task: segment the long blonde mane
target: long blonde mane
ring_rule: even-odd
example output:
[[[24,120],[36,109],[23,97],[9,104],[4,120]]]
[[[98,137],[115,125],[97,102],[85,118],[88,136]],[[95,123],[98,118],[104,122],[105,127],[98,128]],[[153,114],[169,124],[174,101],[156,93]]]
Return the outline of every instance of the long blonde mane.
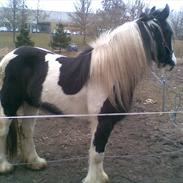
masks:
[[[90,44],[94,49],[92,53],[91,67],[90,72],[90,78],[105,88],[111,102],[115,105],[119,104],[127,111],[129,110],[134,88],[137,83],[141,78],[147,67],[147,62],[140,31],[136,23],[134,22],[130,22],[122,25],[117,28],[111,32],[102,35],[94,42]]]

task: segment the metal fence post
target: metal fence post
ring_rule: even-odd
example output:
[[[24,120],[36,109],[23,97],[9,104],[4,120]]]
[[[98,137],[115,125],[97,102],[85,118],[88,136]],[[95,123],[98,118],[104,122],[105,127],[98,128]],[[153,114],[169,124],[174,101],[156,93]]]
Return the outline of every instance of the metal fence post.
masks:
[[[165,112],[166,110],[166,81],[164,77],[162,75],[162,88],[163,86],[162,95],[162,112]]]

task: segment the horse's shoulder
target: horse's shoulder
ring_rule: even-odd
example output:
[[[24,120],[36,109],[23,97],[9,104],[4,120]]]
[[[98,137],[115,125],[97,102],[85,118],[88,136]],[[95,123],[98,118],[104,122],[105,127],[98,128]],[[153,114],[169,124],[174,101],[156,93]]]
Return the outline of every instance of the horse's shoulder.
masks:
[[[62,87],[64,92],[67,94],[74,94],[80,91],[80,90],[86,82],[88,78],[89,74],[90,64],[92,51],[93,49],[94,48],[90,47],[86,49],[77,56],[75,57],[61,57],[57,58],[57,62],[58,60],[62,65],[62,67],[60,69],[60,75],[58,84]]]

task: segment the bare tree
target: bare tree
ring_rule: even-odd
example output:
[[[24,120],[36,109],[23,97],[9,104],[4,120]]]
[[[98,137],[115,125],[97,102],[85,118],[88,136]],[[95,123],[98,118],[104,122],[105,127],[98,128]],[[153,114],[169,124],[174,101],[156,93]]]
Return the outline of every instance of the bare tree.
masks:
[[[183,11],[175,12],[177,11],[173,12],[172,12],[170,17],[174,32],[175,32],[176,39],[183,39],[183,30],[182,32],[183,28]]]
[[[21,11],[20,16],[21,14],[20,19],[21,20],[20,23],[21,21],[20,27],[22,27],[26,26],[26,25],[28,18],[29,14],[28,16],[28,11],[27,10],[28,8],[26,4],[26,0],[22,0],[22,5],[20,7],[20,13]]]
[[[34,10],[30,10],[30,15],[31,15],[30,17],[32,18],[32,22],[30,23],[33,23],[31,27],[31,30],[35,32],[39,32],[40,30],[40,25],[39,25],[41,21],[45,20],[48,16],[49,18],[49,13],[48,15],[47,11],[41,10],[41,6],[40,4],[41,0],[37,0],[37,8]]]
[[[8,28],[13,30],[13,41],[15,44],[15,33],[17,28],[21,27],[22,24],[25,23],[26,15],[25,10],[26,6],[25,4],[26,0],[8,0],[7,2],[7,6],[3,8],[1,16],[3,16],[0,18],[2,18]]]
[[[102,10],[98,10],[97,13],[99,22],[97,23],[99,24],[101,28],[99,29],[104,30],[114,28],[119,25],[125,22],[124,21],[126,7],[125,2],[124,4],[123,0],[102,0],[102,5],[103,9]]]
[[[143,11],[143,9],[146,9],[144,8],[148,6],[146,4],[148,1],[146,0],[146,3],[145,2],[144,0],[136,0],[134,1],[129,1],[127,4],[128,10],[127,10],[130,16],[130,20],[134,20],[134,19],[138,18]]]
[[[75,24],[80,28],[81,33],[83,36],[83,42],[85,45],[86,41],[87,28],[89,24],[89,16],[91,12],[90,5],[91,7],[91,1],[93,0],[78,0],[74,3],[75,11],[75,12],[71,14],[70,15],[70,16]]]
[[[102,9],[98,10],[96,15],[97,17],[98,18],[94,18],[98,21],[93,25],[97,26],[97,30],[99,34],[101,31],[105,31],[111,29],[112,29],[126,22],[126,21],[130,21],[135,19],[139,17],[146,5],[144,0],[134,0],[136,1],[128,0],[102,0]]]
[[[37,0],[37,4],[36,17],[36,32],[38,32],[38,26],[40,15],[40,0]]]

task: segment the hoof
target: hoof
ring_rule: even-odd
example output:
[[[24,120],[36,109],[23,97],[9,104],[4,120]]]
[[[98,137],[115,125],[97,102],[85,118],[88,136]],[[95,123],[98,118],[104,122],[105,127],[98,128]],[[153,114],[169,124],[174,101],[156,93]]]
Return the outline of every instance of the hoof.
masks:
[[[27,168],[34,170],[41,170],[46,168],[47,167],[47,163],[45,159],[41,158],[36,158],[38,159],[34,159],[34,160],[30,162],[30,161],[26,163],[29,163],[25,166],[27,166]]]
[[[1,163],[0,164],[0,174],[7,174],[12,172],[14,168],[13,165],[6,161],[5,161]]]
[[[109,183],[109,179],[107,174],[104,172],[99,176],[97,177],[98,176],[93,177],[95,176],[91,177],[93,176],[88,176],[84,179],[83,179],[82,183]]]

